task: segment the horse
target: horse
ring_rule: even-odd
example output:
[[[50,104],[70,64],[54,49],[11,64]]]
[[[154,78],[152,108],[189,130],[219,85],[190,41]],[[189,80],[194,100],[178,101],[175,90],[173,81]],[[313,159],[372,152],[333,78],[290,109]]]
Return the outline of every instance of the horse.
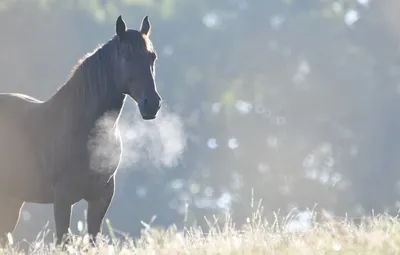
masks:
[[[57,245],[67,242],[72,209],[74,204],[81,200],[85,200],[88,206],[87,215],[88,234],[93,242],[102,230],[103,219],[113,198],[115,189],[115,178],[123,148],[118,128],[118,121],[127,96],[134,100],[144,121],[155,119],[162,101],[156,87],[155,76],[155,65],[157,54],[150,39],[151,25],[148,16],[143,17],[139,30],[129,29],[120,14],[115,23],[115,33],[110,39],[87,54],[75,65],[65,83],[47,100],[42,101],[28,95],[17,93],[0,93],[0,232],[2,244],[6,244],[8,233],[12,233],[19,220],[21,208],[26,203],[53,204]],[[101,172],[90,163],[94,153],[90,144],[91,138],[102,132],[107,132],[114,135],[108,136],[107,142],[113,149],[117,159],[102,165]],[[98,122],[105,114],[112,124],[102,131],[95,128]]]

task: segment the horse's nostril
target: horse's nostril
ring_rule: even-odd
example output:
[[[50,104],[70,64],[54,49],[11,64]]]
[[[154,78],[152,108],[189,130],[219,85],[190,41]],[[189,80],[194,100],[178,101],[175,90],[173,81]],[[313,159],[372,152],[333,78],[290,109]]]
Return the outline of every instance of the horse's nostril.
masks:
[[[146,106],[148,102],[148,99],[146,98],[144,98],[143,104]]]

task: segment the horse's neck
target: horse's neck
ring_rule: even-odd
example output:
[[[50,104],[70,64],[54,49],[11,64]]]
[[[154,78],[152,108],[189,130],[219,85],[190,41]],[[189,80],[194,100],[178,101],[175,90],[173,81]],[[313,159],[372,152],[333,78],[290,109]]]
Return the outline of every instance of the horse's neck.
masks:
[[[41,104],[40,117],[36,120],[48,124],[44,126],[40,123],[36,125],[35,133],[39,140],[42,150],[39,151],[43,157],[43,167],[47,169],[55,169],[59,172],[70,160],[81,157],[85,159],[90,139],[98,120],[110,111],[114,113],[108,116],[106,128],[110,130],[100,130],[103,132],[112,132],[118,119],[123,107],[125,96],[121,94],[114,93],[98,94],[98,97],[88,97],[78,98],[86,94],[78,92],[74,97],[63,94],[62,90],[60,93],[56,93],[51,99]],[[85,161],[79,163],[85,164]]]
[[[91,98],[84,103],[83,110],[85,114],[81,114],[77,112],[82,122],[85,123],[83,129],[86,129],[86,131],[90,131],[99,120],[107,115],[107,121],[113,122],[113,127],[117,120],[122,110],[124,102],[125,97],[121,94],[113,93],[103,95],[101,98]]]
[[[60,123],[64,123],[66,128],[70,127],[76,131],[84,132],[90,132],[98,120],[108,114],[108,121],[116,121],[122,110],[125,96],[124,95],[111,92],[106,93],[100,93],[95,96],[89,96],[84,93],[71,100],[61,100],[58,108],[60,113],[56,113],[59,119]],[[55,99],[54,103],[58,104]],[[64,101],[64,106],[62,101]]]
[[[49,101],[54,110],[53,112],[61,125],[63,125],[64,132],[69,132],[68,129],[73,132],[79,132],[82,136],[87,135],[95,125],[98,120],[106,114],[112,112],[113,114],[109,116],[109,121],[117,121],[123,106],[125,98],[123,94],[117,92],[111,74],[106,72],[102,66],[86,64],[86,69],[78,70],[68,81]],[[90,74],[98,74],[98,76],[90,77]],[[85,61],[95,61],[95,59],[88,59]],[[99,75],[104,74],[103,77]]]

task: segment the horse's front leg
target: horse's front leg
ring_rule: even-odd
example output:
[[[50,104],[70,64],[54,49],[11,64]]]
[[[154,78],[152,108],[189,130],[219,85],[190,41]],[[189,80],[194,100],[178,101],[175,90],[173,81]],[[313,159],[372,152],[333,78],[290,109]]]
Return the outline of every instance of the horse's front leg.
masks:
[[[98,233],[101,233],[103,219],[110,205],[114,195],[114,176],[108,182],[108,183],[101,188],[98,195],[92,198],[87,200],[88,204],[87,221],[88,229],[88,233],[91,239],[92,244],[94,244],[96,240]]]
[[[72,209],[73,204],[79,200],[77,190],[70,185],[66,182],[60,182],[55,185],[54,196],[54,214],[56,231],[56,235],[57,239],[56,244],[59,245],[62,243],[67,244],[69,241],[66,235],[69,229]]]

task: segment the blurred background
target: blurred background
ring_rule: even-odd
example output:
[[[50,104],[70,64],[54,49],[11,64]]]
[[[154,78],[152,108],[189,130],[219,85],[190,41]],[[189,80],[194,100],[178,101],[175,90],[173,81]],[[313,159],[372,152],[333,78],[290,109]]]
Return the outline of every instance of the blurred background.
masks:
[[[106,217],[118,232],[138,236],[145,221],[155,227],[196,225],[207,226],[204,217],[221,216],[228,212],[239,227],[253,211],[252,202],[262,204],[266,217],[272,217],[275,210],[284,215],[295,208],[299,212],[314,208],[339,216],[358,217],[372,212],[396,214],[400,203],[400,156],[400,30],[397,16],[400,11],[400,2],[396,0],[377,1],[369,0],[205,0],[0,0],[0,72],[2,92],[21,92],[46,100],[65,82],[73,66],[86,53],[115,35],[115,19],[121,14],[129,27],[138,29],[143,16],[149,15],[153,28],[151,37],[159,56],[156,81],[168,110],[179,117],[185,134],[186,147],[175,164],[155,166],[144,159],[124,167],[118,172],[116,195]],[[54,228],[52,205],[26,204],[14,238],[32,240],[49,220],[49,227]],[[77,233],[77,222],[83,220],[86,203],[80,202],[75,206],[72,221],[72,232]],[[122,116],[127,120],[138,112],[130,99]]]

